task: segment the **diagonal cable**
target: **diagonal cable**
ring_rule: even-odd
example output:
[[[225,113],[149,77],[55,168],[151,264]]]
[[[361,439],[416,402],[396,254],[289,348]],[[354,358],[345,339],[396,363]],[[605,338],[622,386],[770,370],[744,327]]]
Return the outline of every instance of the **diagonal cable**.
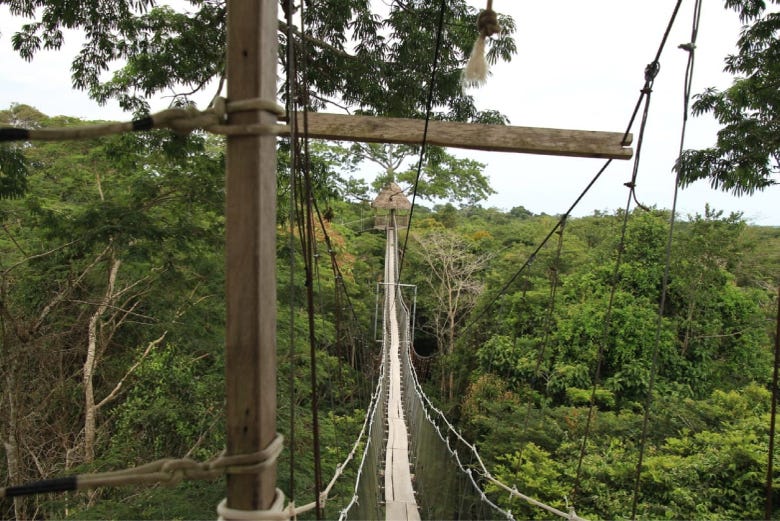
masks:
[[[427,145],[429,124],[431,116],[437,74],[441,51],[445,12],[447,3],[446,0],[442,0],[440,6],[439,16],[432,69],[426,104],[426,114],[421,147],[412,197],[411,206],[404,243],[398,269],[398,281],[402,280],[401,276],[403,269],[416,201],[419,182],[420,181]]]

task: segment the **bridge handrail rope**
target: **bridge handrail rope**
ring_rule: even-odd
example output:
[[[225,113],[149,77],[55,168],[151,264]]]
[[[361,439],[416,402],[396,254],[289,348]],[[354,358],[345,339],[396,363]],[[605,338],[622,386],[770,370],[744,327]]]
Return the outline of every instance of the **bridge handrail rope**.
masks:
[[[91,489],[104,486],[130,485],[140,483],[155,483],[174,485],[185,479],[200,480],[211,480],[226,474],[240,474],[255,473],[259,469],[274,463],[283,449],[284,437],[278,434],[267,448],[253,454],[245,454],[228,456],[224,452],[211,460],[200,463],[188,458],[166,458],[127,469],[98,473],[90,473],[37,481],[23,485],[0,488],[0,498],[56,492]]]
[[[474,477],[472,470],[464,465],[456,450],[452,449],[448,437],[443,434],[439,425],[432,416],[431,411],[443,422],[449,432],[471,452],[478,464],[477,473],[483,478],[510,494],[523,500],[532,505],[543,509],[557,516],[574,521],[588,521],[583,518],[577,516],[573,509],[567,513],[532,498],[519,492],[516,487],[510,487],[493,477],[485,465],[475,446],[468,442],[450,422],[440,410],[434,406],[422,388],[410,358],[411,342],[411,337],[409,317],[409,310],[401,294],[401,285],[395,284],[395,302],[400,303],[396,308],[396,312],[400,314],[398,322],[403,325],[404,332],[402,344],[403,358],[403,368],[406,379],[411,382],[414,393],[422,406],[424,415],[457,463],[461,471],[467,475],[474,488],[479,494],[482,500],[502,515],[507,519],[514,519],[511,512],[504,510],[489,499]],[[389,248],[387,255],[391,254]]]
[[[278,434],[265,450],[256,453],[229,456],[223,453],[211,460],[204,462],[198,462],[189,458],[166,458],[127,469],[106,472],[75,475],[32,482],[23,485],[0,488],[0,498],[6,498],[47,493],[94,489],[100,487],[142,484],[161,484],[172,487],[184,480],[213,480],[227,474],[247,474],[256,473],[258,469],[273,464],[283,449],[284,436]],[[383,390],[385,365],[383,361],[380,367],[380,377],[360,434],[345,460],[337,467],[333,477],[321,494],[319,499],[323,505],[326,501],[332,489],[346,467],[353,458],[362,439],[373,424]],[[263,519],[289,519],[312,510],[316,507],[316,501],[296,507],[291,503],[285,508],[277,511],[269,510],[274,515]],[[370,440],[366,444],[358,473],[359,477],[365,462],[365,456]],[[356,496],[346,510],[356,501]]]
[[[510,487],[497,479],[490,473],[475,446],[468,442],[449,421],[441,410],[435,407],[425,393],[419,382],[409,359],[407,351],[407,357],[405,361],[410,367],[409,371],[414,385],[415,393],[423,403],[426,417],[432,423],[442,440],[449,445],[447,437],[442,434],[437,423],[430,414],[431,410],[446,427],[449,432],[470,450],[478,464],[478,472],[483,478],[512,495],[532,505],[543,509],[557,516],[574,521],[588,521],[579,516],[572,510],[567,513],[539,501],[518,491],[516,487]],[[461,469],[471,475],[470,470],[461,465]],[[460,461],[456,451],[450,451]],[[474,484],[484,496],[479,486],[475,481]],[[503,512],[500,508],[494,505],[495,508]],[[507,513],[508,518],[511,518],[511,513]]]
[[[222,97],[217,97],[209,108],[201,111],[194,107],[167,109],[146,117],[126,122],[116,122],[74,127],[29,129],[16,127],[0,127],[0,142],[35,140],[45,141],[90,139],[123,133],[166,128],[178,133],[188,133],[200,128],[216,134],[229,135],[276,135],[290,132],[288,125],[247,124],[243,125],[227,124],[227,114],[250,111],[265,111],[281,117],[285,115],[285,109],[272,100],[258,98],[245,100],[229,101]]]
[[[361,432],[347,459],[338,469],[339,473],[346,465],[348,461],[352,458],[364,435],[372,429],[376,418],[376,414],[379,409],[379,404],[384,393],[385,373],[386,366],[385,359],[383,355],[380,367],[379,379],[372,397]],[[359,496],[358,489],[362,473],[365,467],[367,457],[372,439],[368,436],[363,451],[361,461],[357,471],[354,493],[349,504],[344,507],[340,513],[339,519],[344,520],[352,507],[358,503]],[[327,497],[338,476],[335,475],[324,491]]]

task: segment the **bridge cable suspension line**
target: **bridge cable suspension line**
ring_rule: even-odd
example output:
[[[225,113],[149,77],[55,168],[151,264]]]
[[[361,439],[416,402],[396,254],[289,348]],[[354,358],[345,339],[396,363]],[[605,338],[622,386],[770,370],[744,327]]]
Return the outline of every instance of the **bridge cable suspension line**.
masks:
[[[605,163],[561,218],[519,269],[510,278],[495,295],[488,300],[488,304],[464,327],[463,331],[467,331],[490,311],[496,303],[509,289],[514,282],[533,262],[539,252],[563,223],[567,219],[611,163],[611,159]],[[678,0],[653,61],[647,66],[645,84],[641,90],[623,135],[623,141],[627,140],[643,102],[649,94],[648,87],[648,77],[652,76],[651,80],[655,78],[660,68],[660,58],[664,49],[678,12],[683,0]],[[637,148],[642,145],[637,144]]]
[[[538,384],[542,364],[548,347],[551,334],[555,308],[557,292],[560,281],[560,263],[564,239],[564,234],[566,221],[562,220],[559,228],[556,232],[558,235],[558,243],[555,257],[549,269],[550,275],[550,292],[547,310],[545,316],[543,339],[539,347],[533,373],[533,380],[531,385],[534,386]],[[526,435],[528,434],[530,417],[533,406],[533,396],[531,392],[529,396],[525,413],[522,432]],[[521,454],[525,446],[525,442],[520,449]],[[543,418],[542,410],[539,418]]]
[[[294,153],[298,137],[297,132],[297,88],[295,60],[295,49],[293,27],[293,6],[294,0],[285,0],[288,7],[284,10],[287,26],[286,37],[287,41],[285,70],[286,76],[285,86],[287,119],[290,127],[290,163],[289,182],[288,221],[289,277],[288,282],[290,289],[288,296],[288,326],[289,330],[288,339],[288,355],[289,361],[288,390],[290,415],[288,436],[290,440],[288,490],[291,503],[295,501],[295,448],[296,444],[295,431],[296,413],[295,409],[296,397],[295,383],[297,359],[295,345],[295,295],[293,290],[296,276],[295,233],[296,209],[296,184],[295,179],[298,155]]]
[[[601,379],[601,371],[606,347],[612,327],[612,315],[619,277],[619,271],[622,264],[628,225],[632,201],[636,201],[636,189],[642,151],[655,79],[660,71],[660,57],[664,49],[683,0],[678,0],[670,19],[655,58],[645,69],[645,83],[642,89],[637,109],[644,102],[631,179],[625,186],[630,189],[624,212],[620,238],[617,250],[617,256],[612,276],[612,282],[602,330],[602,337],[598,348],[594,378],[590,396],[588,413],[581,442],[571,500],[575,501],[579,493],[582,475],[582,468],[595,410],[596,395]],[[636,111],[631,121],[635,121]]]
[[[676,220],[676,212],[679,190],[679,168],[675,168],[676,172],[670,221],[665,253],[665,263],[657,317],[650,374],[642,424],[642,430],[639,455],[636,468],[632,505],[631,520],[636,519],[640,487],[640,481],[649,428],[649,424],[656,378],[659,368],[659,358],[661,334],[669,284],[673,237]],[[691,38],[690,42],[679,47],[689,52],[684,79],[683,114],[678,155],[678,164],[683,153],[686,134],[695,58],[695,52],[701,16],[702,0],[696,0],[694,5]]]
[[[411,205],[402,252],[398,267],[398,280],[401,280],[407,248],[415,207],[419,183],[421,176],[423,164],[427,147],[429,126],[432,110],[433,100],[442,43],[445,12],[447,3],[446,0],[442,0],[440,6],[434,54],[431,73],[426,102],[426,112],[421,146],[419,158],[416,170],[416,175],[413,190]]]

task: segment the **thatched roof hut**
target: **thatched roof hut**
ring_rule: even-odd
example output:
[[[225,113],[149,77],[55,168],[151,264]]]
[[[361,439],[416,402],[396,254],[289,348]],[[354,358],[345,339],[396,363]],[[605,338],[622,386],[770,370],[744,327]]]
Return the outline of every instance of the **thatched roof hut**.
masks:
[[[393,182],[390,182],[382,189],[372,204],[373,207],[378,209],[393,210],[410,210],[412,205],[404,193],[400,186]]]

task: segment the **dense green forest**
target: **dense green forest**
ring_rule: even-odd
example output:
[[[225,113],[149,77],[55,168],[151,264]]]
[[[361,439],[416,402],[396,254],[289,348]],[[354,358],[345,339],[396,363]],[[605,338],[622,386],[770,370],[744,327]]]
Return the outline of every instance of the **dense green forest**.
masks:
[[[165,457],[192,457],[201,461],[217,455],[224,447],[224,156],[220,139],[198,136],[186,138],[154,133],[75,143],[34,145],[25,148],[27,196],[2,201],[0,250],[3,390],[0,426],[4,447],[3,483],[17,483],[78,472],[119,469]],[[360,247],[366,240],[348,238],[334,225],[327,225],[331,246],[337,252],[350,292],[360,286],[360,297],[350,301],[352,316],[339,319],[334,309],[335,281],[328,259],[323,257],[317,279],[321,317],[317,323],[320,423],[324,466],[330,473],[357,437],[375,380],[376,346],[369,343],[376,275],[381,272],[382,258]],[[280,224],[278,271],[280,288],[279,317],[280,429],[289,431],[290,411],[295,412],[296,485],[308,502],[312,498],[312,446],[306,310],[300,257],[290,266],[290,240]],[[96,518],[209,518],[223,493],[223,484],[188,483],[173,491],[107,491],[70,500],[52,497],[17,502],[17,516]],[[35,127],[84,123],[70,118],[49,118],[25,105],[0,112],[1,123]],[[3,518],[13,517],[12,503],[3,501]],[[289,376],[296,378],[294,397],[289,397]],[[349,489],[349,477],[340,483]]]
[[[495,477],[542,501],[592,519],[628,519],[636,502],[637,517],[647,519],[754,519],[763,517],[768,460],[774,336],[780,280],[780,228],[756,226],[711,207],[678,219],[669,243],[670,212],[659,208],[568,218],[533,214],[520,206],[505,212],[478,204],[492,191],[478,162],[453,158],[444,149],[430,147],[418,184],[421,200],[404,246],[403,281],[417,286],[415,348],[428,356],[418,366],[426,391],[479,449]],[[200,132],[185,136],[156,131],[65,143],[21,143],[0,145],[0,486],[79,473],[111,471],[167,457],[214,458],[225,448],[224,336],[225,330],[225,160],[223,139]],[[290,211],[290,143],[280,139],[278,154],[277,274],[278,424],[287,442],[278,466],[278,486],[299,504],[312,501],[316,482],[312,447],[319,442],[325,482],[348,453],[361,428],[380,365],[373,315],[384,253],[384,236],[372,227],[370,201],[377,188],[351,176],[350,167],[367,160],[380,167],[378,181],[416,182],[417,174],[401,165],[420,151],[413,147],[312,143],[307,163],[317,207],[316,262],[307,285],[299,212]],[[308,92],[295,103],[314,111],[335,103],[370,115],[426,117],[428,101],[437,120],[505,123],[499,111],[478,109],[458,81],[474,41],[477,12],[463,0],[391,2],[389,15],[381,20],[363,0],[330,0],[311,4],[303,14],[309,33],[303,38],[280,20],[280,65],[286,64],[288,43],[307,49]],[[43,49],[60,49],[65,29],[82,29],[85,41],[72,63],[73,85],[100,102],[116,98],[124,109],[144,116],[150,96],[175,91],[174,106],[190,106],[190,96],[225,75],[224,47],[201,43],[225,41],[225,2],[193,0],[185,13],[149,0],[1,1],[13,15],[30,19],[11,38],[14,49],[27,60]],[[725,0],[746,26],[725,69],[736,77],[731,89],[708,89],[691,105],[693,114],[712,114],[722,127],[712,148],[684,152],[677,166],[681,186],[705,178],[715,187],[743,196],[776,184],[780,153],[778,69],[780,16],[771,10],[779,1]],[[225,491],[224,479],[0,499],[2,518],[139,519],[211,519]],[[32,128],[83,125],[80,119],[46,115],[25,104],[0,109],[0,126]],[[509,61],[515,52],[512,19],[498,15],[503,32],[488,41],[488,59]],[[357,463],[351,463],[331,494],[325,516],[332,519],[351,497]],[[491,498],[520,518],[544,518],[542,513],[487,486]],[[441,68],[429,101],[419,95],[439,46]],[[315,320],[308,315],[306,291],[314,291]],[[314,403],[319,403],[319,438],[314,438]],[[771,488],[775,506],[780,503],[776,478]]]
[[[421,366],[428,391],[477,445],[497,478],[543,501],[563,507],[566,497],[583,517],[610,519],[629,515],[654,352],[658,355],[638,510],[643,518],[753,519],[762,516],[768,444],[772,342],[780,268],[780,228],[750,226],[741,217],[707,209],[678,223],[672,245],[668,295],[659,329],[657,316],[669,222],[669,212],[637,210],[628,216],[622,247],[623,212],[572,218],[518,275],[518,269],[560,219],[553,216],[449,204],[416,210],[402,278],[418,287],[416,345],[439,354]],[[1,278],[3,405],[0,413],[6,463],[0,471],[4,483],[131,466],[165,457],[188,456],[204,461],[224,448],[224,276],[223,157],[219,138],[151,133],[75,143],[27,145],[27,195],[2,201]],[[318,235],[321,251],[334,250],[343,278],[334,277],[329,256],[320,255],[317,279],[318,313],[316,329],[323,470],[326,481],[349,450],[360,428],[376,375],[378,353],[372,330],[376,285],[381,276],[385,237],[372,228],[372,211],[365,202],[350,202],[333,191],[323,205],[329,218]],[[291,263],[290,251],[301,247],[280,213],[277,248],[280,427],[289,437],[291,410],[294,414],[294,442],[279,464],[280,485],[290,492],[290,455],[294,456],[295,496],[311,500],[313,483],[307,325],[301,260]],[[225,489],[222,482],[188,482],[174,487],[102,489],[92,494],[38,496],[15,505],[29,516],[87,518],[209,518]],[[0,113],[0,122],[42,127],[83,123],[69,118],[49,118],[30,107],[15,106]],[[340,480],[329,508],[338,509],[351,494],[355,465]],[[541,513],[499,494],[496,500],[524,519]],[[324,146],[313,162],[325,175],[333,163]],[[3,502],[3,517],[13,516],[13,502]],[[286,197],[285,183],[280,180],[279,201]]]

